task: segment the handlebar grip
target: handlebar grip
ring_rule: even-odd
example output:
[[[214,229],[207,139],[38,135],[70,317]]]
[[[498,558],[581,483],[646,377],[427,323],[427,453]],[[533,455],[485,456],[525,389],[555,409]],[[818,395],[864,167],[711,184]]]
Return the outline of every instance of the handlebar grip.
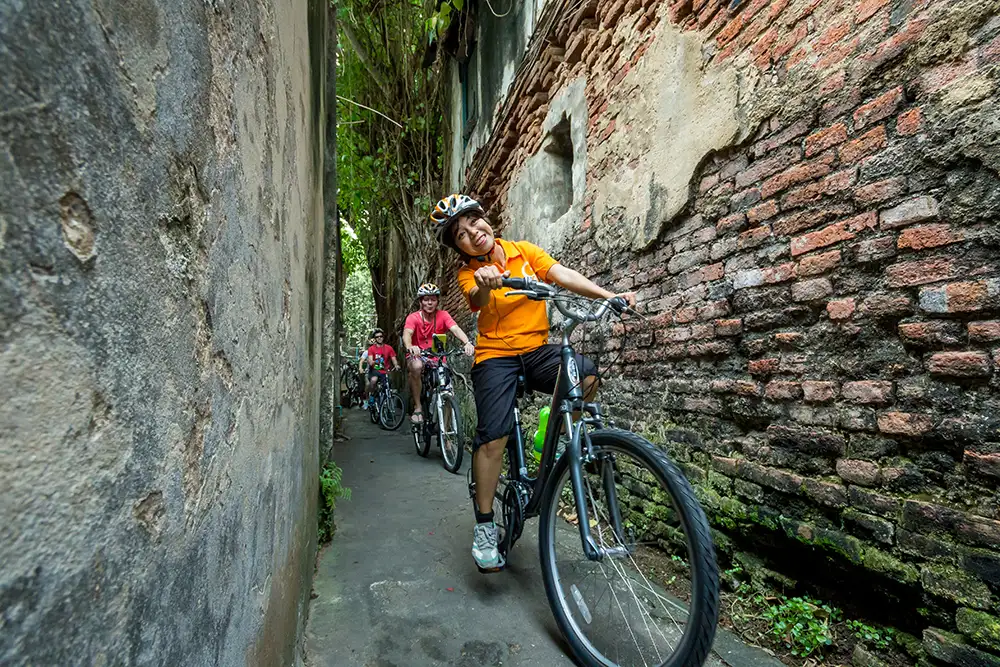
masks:
[[[622,297],[614,297],[608,301],[609,305],[616,313],[621,314],[628,309],[628,302]]]
[[[523,290],[529,288],[527,279],[521,278],[508,277],[502,279],[502,286],[505,287],[517,290]]]

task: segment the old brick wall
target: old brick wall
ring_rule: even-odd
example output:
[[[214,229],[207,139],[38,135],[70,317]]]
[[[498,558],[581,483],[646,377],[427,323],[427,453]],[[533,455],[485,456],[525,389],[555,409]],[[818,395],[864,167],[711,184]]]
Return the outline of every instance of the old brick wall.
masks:
[[[694,429],[704,437],[702,447],[668,445],[697,485],[725,550],[753,549],[804,583],[831,578],[845,591],[888,600],[875,611],[916,632],[930,626],[956,628],[976,638],[978,649],[1000,649],[972,630],[968,618],[997,622],[1000,599],[1000,159],[1000,2],[979,0],[747,0],[732,9],[730,1],[597,0],[583,5],[564,2],[540,28],[549,45],[530,55],[496,119],[495,133],[467,172],[467,188],[487,200],[499,228],[512,223],[506,213],[511,184],[545,139],[541,129],[551,103],[570,82],[584,78],[588,105],[587,187],[582,216],[566,239],[561,259],[615,290],[636,290],[650,319],[629,324],[626,349],[603,397],[614,413],[653,434],[665,420]],[[712,119],[697,119],[698,99],[666,122],[653,94],[683,75],[731,81],[737,93],[726,145],[703,152],[689,181],[658,180],[680,138],[677,119],[695,117],[694,131]],[[675,71],[665,70],[652,55],[696,38],[700,58]],[[949,660],[966,649],[954,638],[931,631],[924,642],[935,656]],[[461,298],[452,292],[447,303],[458,310]],[[679,188],[683,207],[671,206]],[[649,126],[664,128],[649,139]]]

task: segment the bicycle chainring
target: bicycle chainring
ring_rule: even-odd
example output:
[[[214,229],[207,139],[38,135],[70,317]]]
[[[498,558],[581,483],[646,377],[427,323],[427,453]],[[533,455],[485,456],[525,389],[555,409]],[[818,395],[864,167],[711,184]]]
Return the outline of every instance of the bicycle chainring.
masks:
[[[521,535],[524,523],[525,508],[530,492],[524,483],[516,480],[509,480],[504,491],[502,510],[502,516],[504,531],[504,537],[501,543],[501,550],[505,557]]]

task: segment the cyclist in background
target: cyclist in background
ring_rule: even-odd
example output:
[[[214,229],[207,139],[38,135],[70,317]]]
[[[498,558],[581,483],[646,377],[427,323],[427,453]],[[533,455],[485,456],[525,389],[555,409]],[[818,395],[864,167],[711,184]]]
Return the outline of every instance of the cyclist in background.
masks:
[[[432,283],[425,283],[418,288],[417,297],[420,306],[418,310],[408,315],[405,321],[402,338],[406,352],[410,391],[414,404],[411,420],[414,424],[423,422],[421,399],[421,379],[424,366],[421,356],[422,352],[431,348],[434,335],[450,332],[464,344],[464,353],[469,356],[474,355],[475,349],[468,337],[447,311],[438,309],[440,289]]]
[[[634,307],[636,297],[631,293],[615,294],[600,287],[576,271],[560,264],[541,248],[526,241],[511,242],[496,237],[481,205],[466,195],[454,194],[440,201],[429,217],[439,240],[460,254],[466,263],[458,271],[458,283],[473,312],[479,312],[475,363],[471,372],[478,418],[478,423],[473,443],[473,471],[475,482],[475,524],[472,554],[480,571],[497,571],[505,565],[498,548],[498,531],[492,510],[508,435],[512,429],[518,375],[523,373],[528,388],[553,394],[560,362],[560,346],[547,343],[550,329],[545,303],[519,295],[505,298],[501,279],[510,276],[533,279],[555,284],[585,297],[609,299],[619,295]],[[591,360],[577,354],[577,365],[583,375],[582,386],[587,401],[592,400],[598,385],[595,366]]]
[[[385,376],[388,372],[387,363],[391,360],[393,370],[400,370],[400,366],[393,348],[389,345],[384,343],[384,333],[380,328],[376,328],[372,334],[373,344],[368,348],[366,361],[369,369],[367,374],[369,402],[373,399],[379,376]]]

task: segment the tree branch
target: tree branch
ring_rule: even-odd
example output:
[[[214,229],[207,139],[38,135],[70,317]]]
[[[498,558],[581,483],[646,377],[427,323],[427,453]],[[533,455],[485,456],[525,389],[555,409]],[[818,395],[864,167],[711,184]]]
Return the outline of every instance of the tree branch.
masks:
[[[384,77],[378,69],[368,53],[364,48],[350,24],[346,21],[343,21],[339,24],[352,48],[358,56],[360,60],[384,94],[389,95],[389,87]]]

